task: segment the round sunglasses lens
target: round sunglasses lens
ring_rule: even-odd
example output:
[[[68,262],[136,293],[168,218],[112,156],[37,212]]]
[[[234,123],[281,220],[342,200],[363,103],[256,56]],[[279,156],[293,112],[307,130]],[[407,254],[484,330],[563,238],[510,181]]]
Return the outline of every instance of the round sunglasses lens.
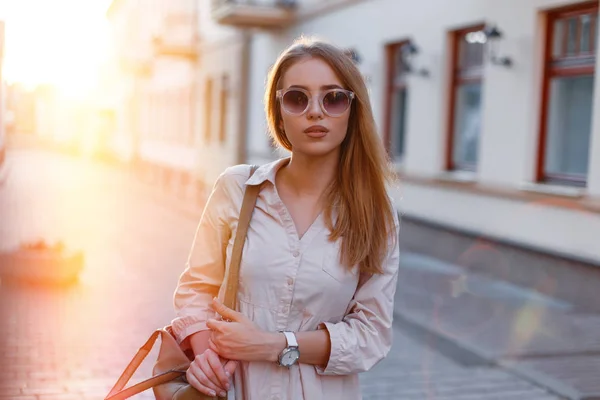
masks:
[[[327,93],[323,99],[323,106],[328,113],[334,115],[339,115],[343,113],[347,110],[350,105],[350,98],[345,92],[341,91],[333,91],[328,93]]]
[[[304,112],[307,107],[308,103],[308,99],[307,95],[303,92],[298,90],[292,90],[285,93],[283,97],[283,106],[286,111],[292,114],[300,114]]]

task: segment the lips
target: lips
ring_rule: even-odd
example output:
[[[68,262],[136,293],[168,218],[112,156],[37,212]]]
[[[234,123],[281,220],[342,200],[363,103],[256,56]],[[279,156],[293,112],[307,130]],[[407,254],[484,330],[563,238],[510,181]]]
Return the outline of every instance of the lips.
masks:
[[[328,129],[323,126],[319,125],[314,125],[304,130],[304,133],[311,137],[317,138],[325,136],[329,131]]]

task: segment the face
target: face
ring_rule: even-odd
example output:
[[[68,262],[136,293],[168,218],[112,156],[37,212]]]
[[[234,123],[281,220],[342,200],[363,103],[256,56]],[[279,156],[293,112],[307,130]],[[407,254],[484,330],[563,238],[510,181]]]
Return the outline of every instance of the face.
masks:
[[[282,126],[288,139],[292,145],[292,152],[309,156],[322,156],[338,152],[347,132],[350,109],[353,94],[345,89],[331,67],[324,61],[318,58],[306,58],[295,63],[284,73],[280,92],[283,96],[278,102],[282,118]]]

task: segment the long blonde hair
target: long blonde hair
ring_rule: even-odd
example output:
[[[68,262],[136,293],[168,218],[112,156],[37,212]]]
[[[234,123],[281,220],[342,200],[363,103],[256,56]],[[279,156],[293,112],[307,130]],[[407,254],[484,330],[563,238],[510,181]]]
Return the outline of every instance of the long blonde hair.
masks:
[[[386,184],[393,176],[385,148],[377,132],[366,86],[362,75],[349,56],[334,45],[318,40],[300,38],[281,54],[269,73],[265,95],[265,107],[270,133],[274,141],[288,151],[292,151],[292,146],[282,129],[282,117],[276,94],[285,73],[293,64],[307,57],[323,59],[334,71],[346,89],[355,92],[355,97],[350,112],[347,135],[341,145],[339,165],[336,179],[328,193],[324,214],[326,222],[331,232],[329,239],[334,241],[342,237],[341,262],[349,267],[359,265],[361,273],[374,274],[383,272],[383,264],[388,251],[390,240],[396,241],[394,218],[394,210],[386,191]],[[332,222],[332,213],[334,206],[337,216],[334,226]]]

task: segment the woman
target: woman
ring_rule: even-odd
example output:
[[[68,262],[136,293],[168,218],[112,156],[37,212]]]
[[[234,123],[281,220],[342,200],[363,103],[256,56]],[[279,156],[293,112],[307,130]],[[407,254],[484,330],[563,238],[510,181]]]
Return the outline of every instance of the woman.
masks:
[[[340,49],[320,41],[300,40],[284,51],[270,72],[265,96],[266,112],[272,137],[291,156],[260,167],[249,179],[250,165],[229,167],[217,180],[199,225],[190,262],[180,278],[174,301],[178,317],[173,322],[174,331],[182,346],[191,346],[196,357],[186,374],[189,383],[204,394],[223,396],[233,385],[236,399],[253,400],[278,399],[361,399],[357,373],[368,370],[386,355],[391,347],[393,303],[398,271],[398,217],[385,189],[389,173],[385,150],[377,133],[365,83],[351,59]],[[215,298],[224,294],[221,284],[232,247],[245,185],[261,185],[261,191],[254,210],[242,257],[238,295],[238,312],[228,309]]]

